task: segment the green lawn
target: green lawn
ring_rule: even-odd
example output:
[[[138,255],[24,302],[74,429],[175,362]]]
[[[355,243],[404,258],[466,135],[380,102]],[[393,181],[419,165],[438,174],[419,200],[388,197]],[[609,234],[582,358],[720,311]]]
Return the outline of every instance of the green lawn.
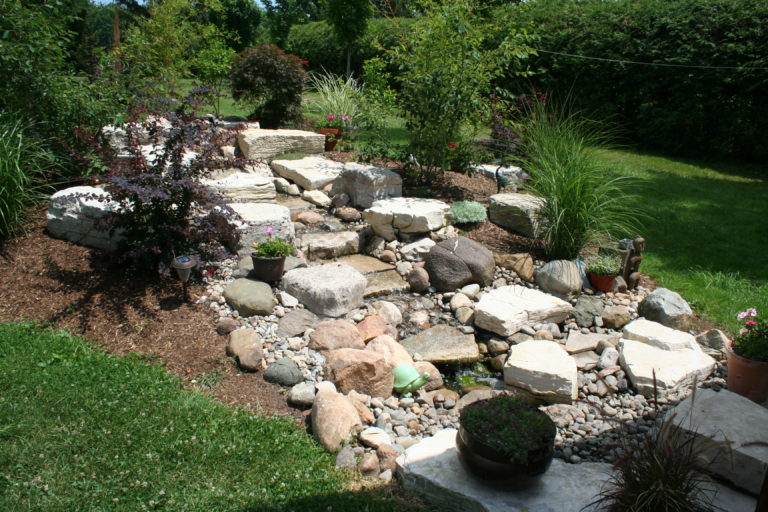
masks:
[[[333,469],[333,458],[290,420],[263,417],[238,409],[230,408],[202,394],[181,389],[178,380],[163,370],[136,357],[111,356],[64,332],[47,330],[23,324],[0,325],[0,511],[144,510],[189,511],[379,511],[399,509],[383,490],[356,493],[348,490],[349,477]]]
[[[647,241],[647,254],[640,269],[665,286],[682,294],[698,313],[733,332],[738,331],[737,313],[749,307],[756,307],[761,314],[768,316],[768,168],[762,166],[712,160],[685,160],[626,150],[600,151],[601,157],[617,175],[633,176],[640,179],[638,206],[647,214],[643,234]]]

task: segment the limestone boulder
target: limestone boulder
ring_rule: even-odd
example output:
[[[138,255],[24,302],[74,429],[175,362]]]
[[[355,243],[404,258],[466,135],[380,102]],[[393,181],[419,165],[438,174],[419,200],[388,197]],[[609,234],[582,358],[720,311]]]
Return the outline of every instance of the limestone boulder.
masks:
[[[701,350],[694,337],[688,333],[670,328],[658,323],[642,318],[640,318],[624,326],[622,337],[626,339],[639,341],[658,348],[669,351],[690,349],[695,350]]]
[[[115,250],[122,239],[121,233],[117,232],[111,235],[108,230],[99,227],[99,222],[105,218],[111,216],[120,211],[119,204],[111,200],[111,195],[106,191],[100,188],[88,186],[78,186],[64,189],[53,194],[50,198],[47,215],[47,222],[46,229],[51,236],[79,244],[88,247],[109,251]]]
[[[310,382],[301,382],[301,383],[294,385],[289,392],[288,397],[288,402],[293,405],[301,407],[309,407],[313,405],[315,398],[316,392],[314,383]]]
[[[403,258],[407,261],[415,262],[424,260],[431,248],[437,244],[429,238],[424,238],[405,245],[400,248],[400,252]]]
[[[451,291],[473,282],[486,286],[492,281],[495,268],[493,254],[481,244],[465,237],[460,236],[441,241],[431,248],[425,259],[425,268],[429,275],[431,284],[439,291]]]
[[[365,350],[380,354],[388,365],[392,368],[401,364],[413,365],[414,362],[411,356],[405,348],[392,337],[388,335],[380,335],[369,342],[365,348]]]
[[[334,192],[346,193],[354,206],[362,208],[370,208],[375,201],[402,196],[402,178],[396,173],[387,169],[370,165],[353,162],[345,163],[343,169],[334,187]]]
[[[227,304],[239,313],[243,317],[247,317],[255,315],[267,315],[271,314],[275,304],[275,298],[271,287],[266,283],[245,278],[236,279],[226,286],[223,294]]]
[[[682,331],[687,331],[691,326],[691,322],[693,318],[693,313],[688,303],[677,293],[665,288],[657,288],[647,296],[639,305],[639,314],[649,320],[657,322],[665,326]]]
[[[310,341],[309,346],[310,349],[320,351],[329,351],[344,348],[363,349],[365,344],[358,331],[355,325],[345,320],[332,320],[318,323],[309,336]]]
[[[448,213],[451,206],[441,201],[432,199],[410,198],[401,197],[374,201],[371,207],[362,212],[364,219],[369,223],[375,234],[389,241],[395,240],[399,234],[428,233],[438,230],[448,224]]]
[[[548,262],[544,265],[536,272],[535,277],[536,284],[540,286],[543,291],[550,293],[561,295],[567,295],[578,292],[582,289],[582,279],[578,267],[574,262],[567,260],[556,260]]]
[[[608,306],[603,310],[601,317],[603,322],[603,326],[610,329],[618,330],[631,321],[631,313],[626,306],[618,305],[614,305]]]
[[[500,267],[514,271],[522,280],[529,282],[534,282],[534,261],[532,256],[528,253],[517,253],[515,254],[494,254],[495,264]]]
[[[479,302],[475,304],[475,326],[485,329],[505,337],[515,334],[524,326],[531,326],[537,323],[560,323],[568,317],[572,310],[571,304],[558,298],[523,286],[511,285],[498,288],[483,295]]]
[[[578,371],[576,361],[555,342],[540,340],[533,340],[514,345],[511,349],[503,370],[504,380],[506,384],[524,389],[551,402],[569,402],[578,398]]]
[[[342,316],[363,303],[363,297],[367,284],[366,278],[359,272],[347,265],[339,263],[330,263],[313,267],[295,269],[285,273],[282,282],[283,289],[295,297],[311,311],[319,315],[334,317]]]
[[[376,397],[388,397],[392,395],[393,379],[392,369],[383,355],[372,351],[352,349],[339,349],[328,352],[325,363],[326,376],[334,383],[340,392],[347,393],[354,391]]]
[[[332,453],[338,451],[349,438],[354,428],[362,426],[357,412],[351,400],[342,394],[327,388],[321,388],[315,397],[312,408],[311,421],[313,435],[327,451]]]
[[[612,336],[604,334],[600,334],[594,333],[584,334],[578,331],[571,330],[568,335],[565,346],[566,351],[571,355],[591,351],[598,351],[598,347],[602,344],[611,344],[616,343],[618,336]]]
[[[325,136],[317,133],[297,130],[249,128],[238,133],[237,138],[238,145],[244,157],[251,160],[270,159],[283,154],[292,153],[318,154],[323,153],[325,145]]]
[[[479,350],[473,334],[464,334],[457,328],[442,324],[428,329],[416,335],[402,341],[402,345],[415,360],[428,361],[434,364],[452,364],[476,362],[480,357]]]
[[[276,191],[273,179],[249,173],[240,172],[236,172],[225,177],[217,179],[210,179],[202,180],[202,184],[214,190],[223,196],[227,201],[236,202],[263,202],[273,200],[276,196]]]
[[[343,169],[344,164],[319,156],[309,156],[304,158],[295,160],[273,160],[270,165],[276,174],[295,183],[305,190],[318,190],[329,184],[332,184],[339,176]]]
[[[653,397],[654,378],[660,394],[682,386],[690,386],[694,379],[701,381],[711,374],[715,367],[716,361],[699,349],[679,349],[673,350],[663,349],[645,342],[629,339],[621,339],[619,343],[620,363],[636,391],[647,397]]]
[[[310,261],[324,259],[332,259],[347,255],[355,254],[359,252],[360,246],[360,237],[357,232],[345,231],[334,233],[311,233],[302,235],[300,245],[302,250]]]
[[[489,218],[493,223],[531,238],[537,238],[542,234],[544,225],[539,216],[539,211],[545,203],[544,199],[529,194],[505,193],[493,195],[489,198]]]
[[[231,207],[243,220],[236,225],[240,233],[240,248],[250,249],[253,242],[260,243],[270,238],[266,228],[272,228],[272,237],[279,237],[291,242],[295,235],[294,225],[291,219],[290,210],[285,206],[269,203],[232,203]]]
[[[386,271],[370,273],[365,276],[367,280],[367,285],[364,294],[365,298],[402,293],[408,290],[408,284],[404,278],[395,270],[388,270]]]
[[[331,199],[323,192],[319,190],[306,190],[300,195],[303,200],[320,207],[325,208],[331,205]]]

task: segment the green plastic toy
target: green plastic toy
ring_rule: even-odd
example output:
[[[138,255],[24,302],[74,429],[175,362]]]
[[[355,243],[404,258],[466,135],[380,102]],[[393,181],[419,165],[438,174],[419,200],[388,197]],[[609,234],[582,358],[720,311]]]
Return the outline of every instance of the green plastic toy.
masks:
[[[402,364],[394,367],[394,390],[406,397],[408,397],[415,391],[425,385],[431,376],[429,372],[425,372],[421,375],[412,365]]]

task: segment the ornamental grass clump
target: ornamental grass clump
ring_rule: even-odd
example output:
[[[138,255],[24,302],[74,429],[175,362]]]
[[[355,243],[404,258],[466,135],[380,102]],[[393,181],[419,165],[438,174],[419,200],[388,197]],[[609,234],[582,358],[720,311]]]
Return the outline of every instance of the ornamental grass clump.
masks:
[[[549,417],[537,409],[527,398],[511,395],[499,395],[490,399],[476,402],[463,408],[460,417],[461,426],[480,443],[502,454],[512,462],[523,464],[528,462],[529,452],[534,452],[554,442],[556,427]]]
[[[610,178],[608,172],[601,165],[596,153],[597,148],[608,146],[609,134],[597,124],[538,103],[531,111],[522,129],[523,165],[531,178],[525,187],[546,201],[539,211],[540,224],[545,226],[543,236],[550,259],[575,259],[586,245],[602,237],[619,238],[621,234],[637,232],[639,212],[630,205],[632,196],[627,192],[632,183],[627,177]]]
[[[314,101],[315,106],[324,117],[333,116],[341,120],[342,117],[347,117],[346,121],[354,121],[359,115],[364,98],[363,87],[356,79],[350,76],[345,79],[328,72],[322,73],[310,73],[309,80],[311,87],[319,94],[319,98]]]

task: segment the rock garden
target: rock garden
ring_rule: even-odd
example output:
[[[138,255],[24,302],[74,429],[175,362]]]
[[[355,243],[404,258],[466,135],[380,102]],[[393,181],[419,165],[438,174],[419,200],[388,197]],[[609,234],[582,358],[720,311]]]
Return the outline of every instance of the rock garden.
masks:
[[[405,196],[402,176],[383,166],[337,161],[324,154],[325,136],[298,130],[266,130],[252,124],[214,128],[230,135],[229,144],[216,147],[219,162],[235,157],[248,163],[211,169],[201,184],[235,214],[226,219],[238,233],[227,258],[210,260],[197,252],[175,258],[192,261],[192,281],[200,280],[189,300],[209,312],[211,325],[219,337],[221,354],[233,358],[241,371],[283,388],[283,399],[305,417],[309,430],[326,450],[336,453],[336,465],[387,482],[399,471],[404,483],[438,501],[446,488],[462,497],[450,509],[471,505],[494,511],[503,502],[513,510],[540,502],[536,493],[515,498],[477,491],[478,482],[455,477],[463,470],[457,459],[441,460],[454,449],[461,411],[470,404],[508,393],[526,396],[555,423],[554,463],[544,478],[567,501],[574,488],[586,488],[572,498],[577,511],[599,492],[600,473],[628,449],[639,448],[664,417],[697,409],[733,441],[728,416],[746,414],[765,425],[768,410],[727,391],[725,355],[729,341],[721,330],[692,331],[693,312],[678,293],[655,285],[639,273],[644,242],[641,238],[614,243],[608,252],[620,263],[604,292],[589,280],[583,260],[541,259],[540,254],[500,252],[470,238],[456,225],[450,201]],[[121,241],[121,231],[100,229],[98,221],[124,206],[112,199],[109,189],[95,183],[62,190],[50,197],[46,228],[52,236],[94,248],[113,251]],[[525,176],[518,167],[495,168],[484,179],[504,179],[505,188],[487,197],[488,219],[504,230],[532,238],[542,233],[541,199],[525,191]],[[744,491],[758,494],[768,456],[765,447],[732,446],[741,465],[717,465],[715,474]],[[290,244],[276,274],[265,275],[257,251],[268,257],[275,243]],[[735,507],[749,507],[749,498],[724,490],[719,498]],[[110,128],[111,142],[118,152],[128,147],[123,129]],[[158,153],[157,139],[148,137],[139,150],[146,155]],[[711,435],[706,424],[693,429],[699,435]]]

